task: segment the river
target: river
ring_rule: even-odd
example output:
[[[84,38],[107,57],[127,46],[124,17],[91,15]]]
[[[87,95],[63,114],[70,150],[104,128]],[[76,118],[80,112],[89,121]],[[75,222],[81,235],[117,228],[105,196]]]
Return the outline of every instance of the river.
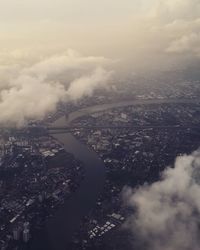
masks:
[[[78,159],[84,163],[86,171],[85,177],[77,191],[72,196],[72,197],[65,202],[61,209],[59,209],[53,219],[48,222],[46,227],[39,237],[37,244],[37,248],[33,250],[65,250],[68,243],[72,238],[73,233],[78,229],[82,218],[89,213],[89,212],[94,206],[103,188],[105,179],[105,167],[103,163],[95,152],[79,142],[74,136],[68,133],[54,135],[55,138],[63,144],[66,151],[73,154]],[[159,99],[155,100],[138,100],[124,101],[116,103],[97,105],[90,107],[81,109],[70,114],[67,119],[64,116],[55,121],[52,125],[56,127],[69,125],[72,121],[85,115],[118,107],[122,107],[134,105],[167,104],[176,104],[182,103],[195,104],[199,103],[199,100],[179,99]]]

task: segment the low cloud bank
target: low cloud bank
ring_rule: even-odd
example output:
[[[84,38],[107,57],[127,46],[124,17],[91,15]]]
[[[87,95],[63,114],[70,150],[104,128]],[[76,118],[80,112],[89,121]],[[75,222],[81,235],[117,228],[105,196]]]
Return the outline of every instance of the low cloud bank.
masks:
[[[199,151],[187,156],[178,157],[175,162],[174,168],[167,168],[163,173],[161,180],[151,185],[145,185],[136,190],[129,188],[124,188],[124,196],[125,202],[135,210],[134,214],[125,222],[125,227],[132,231],[134,239],[133,245],[133,249],[156,250],[198,250],[200,247],[200,168],[200,153]]]
[[[15,57],[11,60],[12,55],[8,54],[9,61],[5,58],[4,63],[1,64],[0,69],[0,124],[5,124],[21,126],[29,119],[42,119],[47,113],[55,110],[57,105],[60,101],[65,102],[76,101],[85,96],[91,96],[96,89],[106,88],[112,75],[111,71],[105,69],[112,61],[102,57],[84,57],[73,51],[69,50],[66,54],[50,56],[42,59],[40,58],[36,59],[32,62],[31,58],[20,56]]]

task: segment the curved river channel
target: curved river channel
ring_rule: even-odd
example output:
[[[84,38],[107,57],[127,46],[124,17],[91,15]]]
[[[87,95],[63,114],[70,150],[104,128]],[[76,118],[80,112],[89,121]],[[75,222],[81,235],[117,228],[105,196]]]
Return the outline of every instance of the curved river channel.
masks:
[[[48,222],[44,231],[39,236],[37,241],[31,249],[38,250],[67,250],[66,246],[72,238],[73,234],[79,227],[82,218],[87,215],[94,206],[103,188],[105,179],[105,167],[103,161],[101,161],[96,153],[85,145],[81,144],[71,133],[64,133],[62,134],[55,134],[54,137],[63,144],[66,151],[73,154],[75,158],[76,158],[83,162],[85,166],[85,177],[77,191],[65,202],[61,209],[59,209],[53,219]],[[158,99],[154,100],[138,100],[124,101],[116,103],[97,105],[79,110],[70,114],[67,119],[64,116],[55,121],[51,126],[68,126],[72,121],[85,115],[118,107],[122,107],[134,105],[167,104],[175,103],[192,104],[198,104],[200,100],[176,99],[171,100],[169,99]]]

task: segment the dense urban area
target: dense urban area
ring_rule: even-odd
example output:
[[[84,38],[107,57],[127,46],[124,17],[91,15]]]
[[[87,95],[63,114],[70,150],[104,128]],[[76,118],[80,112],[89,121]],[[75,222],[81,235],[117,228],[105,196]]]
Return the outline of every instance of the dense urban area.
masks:
[[[55,113],[49,114],[42,121],[30,121],[25,128],[2,128],[0,140],[0,249],[26,249],[30,249],[33,240],[38,231],[42,229],[48,221],[64,203],[68,199],[76,193],[85,177],[85,165],[73,155],[65,150],[63,145],[47,129],[59,118],[63,116],[68,117],[70,113],[90,106],[121,102],[125,100],[136,100],[138,104],[91,112],[71,121],[69,129],[54,131],[54,133],[72,133],[75,138],[91,150],[95,152],[104,164],[105,168],[105,181],[102,191],[98,197],[95,206],[91,208],[89,213],[82,218],[79,229],[74,232],[73,236],[66,249],[75,250],[111,250],[130,249],[132,236],[123,225],[131,209],[123,202],[122,195],[124,187],[129,186],[135,188],[146,183],[152,183],[159,179],[162,172],[167,166],[172,165],[176,156],[189,153],[199,148],[200,134],[200,103],[198,99],[200,95],[200,81],[193,79],[183,80],[179,75],[168,74],[156,78],[148,79],[136,77],[124,80],[123,85],[118,78],[109,91],[98,91],[91,97],[85,98],[78,102],[65,104],[61,103]]]
[[[124,205],[121,196],[123,189],[126,185],[131,186],[135,188],[145,183],[151,183],[157,180],[165,167],[173,163],[176,156],[191,152],[199,147],[200,131],[197,125],[200,121],[200,105],[161,105],[158,107],[157,105],[143,106],[138,106],[114,109],[107,112],[96,113],[74,122],[75,127],[86,125],[95,127],[98,124],[104,126],[111,126],[111,129],[107,128],[87,130],[83,129],[73,133],[77,138],[90,147],[94,149],[103,160],[106,168],[106,181],[102,195],[99,198],[95,208],[87,218],[83,222],[81,230],[78,235],[78,239],[83,239],[74,249],[84,249],[87,245],[87,249],[122,249],[126,249],[120,242],[127,243],[127,233],[124,240],[120,239],[123,235],[121,226],[129,213],[128,209]]]
[[[81,180],[84,176],[84,170],[83,165],[70,154],[64,151],[63,147],[55,139],[50,136],[43,136],[35,138],[30,135],[20,135],[12,136],[5,132],[1,138],[1,146],[0,150],[1,156],[0,183],[0,200],[1,204],[0,211],[0,221],[1,225],[0,229],[1,249],[20,249],[26,247],[30,240],[34,235],[36,231],[41,229],[49,218],[53,216],[57,208],[63,204],[64,200],[72,194],[78,187]]]

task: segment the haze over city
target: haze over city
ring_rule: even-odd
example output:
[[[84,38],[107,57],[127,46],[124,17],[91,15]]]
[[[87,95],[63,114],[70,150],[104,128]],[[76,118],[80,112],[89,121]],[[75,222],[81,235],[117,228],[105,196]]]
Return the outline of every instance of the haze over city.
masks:
[[[14,95],[19,100],[18,95],[22,96],[22,100],[30,97],[30,92],[36,92],[42,81],[41,87],[46,88],[46,96],[51,95],[51,90],[55,89],[55,95],[48,104],[41,104],[41,109],[38,105],[36,117],[43,114],[53,108],[63,97],[62,87],[66,89],[65,85],[69,86],[73,81],[73,88],[91,75],[100,79],[95,79],[99,85],[102,77],[103,86],[107,85],[106,81],[110,76],[110,71],[124,72],[128,74],[137,72],[138,70],[144,74],[150,70],[162,71],[188,68],[199,63],[200,50],[199,43],[200,39],[199,30],[199,16],[200,6],[199,1],[191,1],[187,0],[175,1],[170,0],[166,1],[153,0],[149,1],[105,1],[56,1],[16,1],[1,1],[2,7],[0,11],[1,25],[1,45],[0,49],[1,61],[1,90],[6,90],[1,92],[2,100],[0,108],[5,111],[5,106]],[[84,91],[71,99],[78,98],[87,93],[91,93],[94,87],[87,83]],[[17,103],[13,111],[8,110],[8,114],[2,115],[2,119],[8,120],[18,106],[22,108],[23,104]],[[19,118],[19,124],[24,117],[29,117],[29,111],[25,110]],[[58,77],[65,75],[64,84]],[[33,105],[38,101],[37,97],[32,103]],[[26,77],[32,77],[28,83]],[[74,91],[70,89],[69,96]]]
[[[200,136],[199,124],[200,120],[200,0],[42,0],[0,0],[0,246],[0,250],[137,250],[200,250],[199,234],[200,198],[199,176],[200,166],[199,146]]]

